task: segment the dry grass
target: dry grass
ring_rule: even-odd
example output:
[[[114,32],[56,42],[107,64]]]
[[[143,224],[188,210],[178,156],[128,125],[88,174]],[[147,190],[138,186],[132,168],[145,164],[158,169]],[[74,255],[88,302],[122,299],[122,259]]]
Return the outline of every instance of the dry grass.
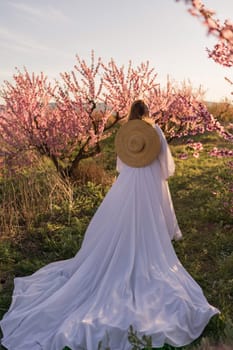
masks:
[[[67,181],[62,180],[55,172],[32,172],[10,176],[10,175],[1,182],[0,195],[0,232],[5,236],[15,237],[19,235],[22,228],[29,229],[35,224],[37,218],[41,215],[45,215],[52,214],[56,204],[66,201],[72,206],[73,194],[73,185]]]
[[[31,227],[36,224],[38,218],[42,216],[48,217],[54,214],[57,207],[65,204],[68,213],[67,224],[70,224],[71,214],[74,203],[74,190],[89,182],[98,185],[109,186],[112,182],[112,176],[106,173],[103,167],[94,161],[87,160],[80,163],[80,167],[77,171],[75,181],[61,178],[54,169],[48,168],[31,169],[21,173],[15,174],[8,174],[0,179],[0,226],[1,238],[8,237],[14,238],[19,237],[21,230],[30,230]]]
[[[75,179],[78,183],[82,184],[86,184],[87,182],[91,182],[95,184],[110,185],[112,182],[112,177],[107,173],[102,165],[95,162],[96,161],[89,160],[85,160],[87,161],[82,161],[79,165],[79,166],[75,175]]]

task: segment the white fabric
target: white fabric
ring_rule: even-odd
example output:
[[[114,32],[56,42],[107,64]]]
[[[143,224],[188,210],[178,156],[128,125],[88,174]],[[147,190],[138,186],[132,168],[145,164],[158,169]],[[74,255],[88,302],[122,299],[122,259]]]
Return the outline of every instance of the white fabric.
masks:
[[[176,346],[182,346],[191,342],[199,336],[211,317],[219,311],[207,302],[200,287],[185,270],[178,259],[172,246],[171,239],[177,232],[181,235],[176,219],[166,179],[174,173],[174,163],[165,139],[160,129],[157,127],[162,143],[162,151],[158,159],[145,168],[130,168],[118,160],[118,167],[120,174],[92,219],[86,233],[81,249],[74,258],[49,264],[30,276],[15,279],[15,287],[11,307],[0,323],[4,336],[2,343],[10,350],[61,350],[67,345],[73,350],[97,350],[99,340],[106,346],[108,341],[111,350],[130,350],[131,346],[127,339],[127,330],[131,324],[139,335],[148,334],[152,336],[154,346],[159,347],[166,343]]]

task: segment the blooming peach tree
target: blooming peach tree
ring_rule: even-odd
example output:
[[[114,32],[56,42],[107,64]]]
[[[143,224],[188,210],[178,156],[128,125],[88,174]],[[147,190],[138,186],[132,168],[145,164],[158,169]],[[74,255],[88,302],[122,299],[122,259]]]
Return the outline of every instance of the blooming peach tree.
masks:
[[[225,134],[223,126],[209,113],[207,108],[203,102],[204,93],[201,88],[195,90],[190,83],[185,82],[179,85],[172,83],[168,78],[166,88],[161,88],[156,79],[158,75],[149,66],[149,62],[143,63],[139,66],[135,68],[132,67],[132,63],[130,61],[125,73],[124,66],[118,68],[114,60],[110,60],[108,66],[104,66],[104,86],[106,91],[104,94],[106,103],[116,111],[119,119],[125,118],[131,103],[137,98],[142,98],[149,107],[151,117],[158,123],[165,133],[168,141],[188,135],[194,135],[208,131],[216,131],[226,138],[230,135]]]
[[[188,83],[178,86],[168,80],[166,88],[161,88],[157,81],[157,75],[147,62],[135,67],[129,62],[127,67],[122,66],[118,67],[113,58],[105,64],[100,57],[96,60],[92,51],[90,65],[78,56],[73,71],[61,73],[61,82],[52,84],[43,73],[37,75],[34,73],[30,74],[25,68],[23,72],[17,70],[12,83],[6,81],[1,91],[1,95],[5,103],[4,109],[0,113],[0,142],[6,165],[12,168],[16,166],[20,167],[36,160],[40,156],[49,158],[62,176],[72,177],[77,170],[79,163],[82,159],[94,156],[100,152],[100,141],[111,133],[115,124],[126,117],[130,105],[135,99],[143,98],[149,107],[151,116],[161,127],[169,140],[182,136],[199,134],[207,131],[217,131],[225,137],[229,136],[209,112],[206,107],[201,101],[202,92],[199,88],[196,92]]]
[[[1,110],[0,115],[0,129],[2,152],[5,156],[7,163],[11,164],[22,162],[24,165],[25,160],[35,156],[32,152],[36,149],[40,154],[50,154],[50,148],[56,148],[55,139],[53,134],[54,126],[58,124],[57,116],[50,105],[54,89],[48,81],[46,76],[42,73],[37,75],[33,73],[31,76],[25,68],[23,73],[18,70],[13,77],[14,83],[6,81],[4,86],[1,91],[1,95],[4,100],[5,104]]]

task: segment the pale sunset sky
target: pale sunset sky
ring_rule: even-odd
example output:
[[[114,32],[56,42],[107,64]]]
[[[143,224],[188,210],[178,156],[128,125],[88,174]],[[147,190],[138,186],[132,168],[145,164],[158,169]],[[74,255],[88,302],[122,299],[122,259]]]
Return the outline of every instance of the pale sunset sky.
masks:
[[[50,80],[59,79],[59,73],[72,70],[76,62],[75,54],[77,54],[89,62],[91,50],[95,51],[96,57],[101,56],[106,63],[112,56],[119,65],[126,64],[132,59],[134,66],[148,60],[158,74],[158,81],[164,87],[167,75],[177,82],[189,79],[194,87],[202,85],[206,91],[206,100],[213,101],[220,101],[225,97],[230,98],[231,87],[224,79],[224,75],[233,78],[233,69],[221,67],[208,58],[206,51],[206,47],[212,48],[215,42],[214,38],[206,35],[206,28],[200,24],[199,20],[189,15],[186,6],[183,1],[177,2],[173,0],[0,0],[0,87],[5,79],[11,81],[16,66],[22,70],[24,66],[30,71],[38,73],[42,71],[49,76]],[[233,0],[203,0],[207,7],[215,10],[217,17],[221,19],[233,19]]]

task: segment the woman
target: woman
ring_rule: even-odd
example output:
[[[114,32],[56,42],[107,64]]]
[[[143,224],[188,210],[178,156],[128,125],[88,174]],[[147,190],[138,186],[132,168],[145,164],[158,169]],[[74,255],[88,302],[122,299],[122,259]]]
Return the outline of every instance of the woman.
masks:
[[[211,317],[219,311],[208,303],[198,285],[181,265],[172,246],[171,239],[179,239],[181,235],[175,215],[166,179],[174,173],[174,163],[168,145],[161,130],[157,125],[154,129],[140,119],[148,115],[148,107],[139,99],[131,107],[128,123],[121,128],[116,139],[116,147],[118,154],[117,166],[120,174],[89,224],[81,249],[74,258],[49,264],[30,276],[15,279],[15,287],[11,307],[0,323],[4,336],[2,344],[10,350],[62,350],[66,345],[73,350],[96,350],[101,340],[104,346],[110,345],[111,350],[127,350],[131,348],[127,338],[127,331],[130,325],[141,335],[146,334],[151,335],[154,347],[161,347],[165,342],[174,346],[182,346],[190,343],[200,335]]]

